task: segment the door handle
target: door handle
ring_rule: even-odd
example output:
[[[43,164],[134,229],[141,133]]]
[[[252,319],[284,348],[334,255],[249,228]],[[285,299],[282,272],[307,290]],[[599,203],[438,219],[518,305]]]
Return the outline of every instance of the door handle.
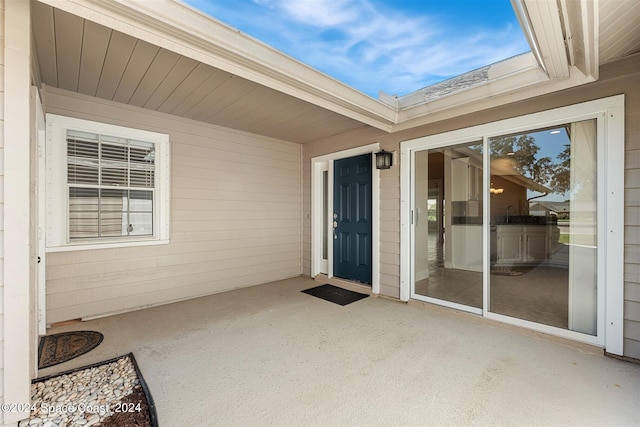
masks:
[[[333,228],[332,226],[333,232],[334,240],[337,240],[337,236],[336,229],[338,225],[337,221],[334,220],[333,223]]]

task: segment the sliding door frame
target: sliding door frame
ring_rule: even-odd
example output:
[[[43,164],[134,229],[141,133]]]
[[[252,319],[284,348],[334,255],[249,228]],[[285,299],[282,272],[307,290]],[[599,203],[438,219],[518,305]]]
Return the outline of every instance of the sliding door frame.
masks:
[[[487,318],[570,339],[604,347],[609,353],[623,355],[624,282],[623,278],[624,250],[624,94],[545,111],[401,142],[401,221],[400,298],[404,301],[414,298],[413,253],[414,185],[415,153],[419,151],[483,140],[483,191],[488,192],[490,181],[488,138],[574,122],[592,119],[597,119],[598,250],[597,335],[593,336],[498,314],[490,311],[490,285],[489,198],[487,193],[483,198],[483,310],[432,299],[425,299],[429,302],[477,313]]]

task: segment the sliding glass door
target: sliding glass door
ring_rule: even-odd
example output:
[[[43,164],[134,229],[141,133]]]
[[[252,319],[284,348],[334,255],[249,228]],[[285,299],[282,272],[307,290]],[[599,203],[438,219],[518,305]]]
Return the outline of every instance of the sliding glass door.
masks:
[[[490,165],[489,211],[490,223],[490,312],[591,335],[597,335],[598,238],[597,227],[598,198],[597,193],[597,153],[596,120],[592,119],[541,129],[488,138]]]
[[[486,311],[519,319],[592,335],[597,333],[597,290],[598,242],[597,153],[596,120],[591,119],[521,132],[488,137],[467,143],[414,151],[413,157],[412,196],[413,288],[412,297],[478,313]],[[485,292],[488,297],[486,307],[483,303]],[[484,179],[488,179],[489,186],[482,186]],[[490,268],[484,276],[485,264]],[[489,156],[483,156],[486,147]]]
[[[604,347],[608,353],[623,354],[624,320],[624,96],[616,96],[409,140],[401,143],[400,244],[400,296],[402,300],[416,299],[478,314],[484,317]]]
[[[483,188],[482,184],[483,168],[482,140],[465,144],[418,151],[414,155],[413,235],[414,273],[413,296],[420,299],[442,301],[453,307],[460,305],[475,308],[479,313],[483,306]]]

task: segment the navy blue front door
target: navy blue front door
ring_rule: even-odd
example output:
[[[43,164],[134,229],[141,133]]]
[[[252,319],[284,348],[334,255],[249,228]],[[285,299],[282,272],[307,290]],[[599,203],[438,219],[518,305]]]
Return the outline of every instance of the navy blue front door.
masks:
[[[334,254],[333,270],[334,276],[370,284],[372,280],[372,169],[372,159],[371,154],[358,156],[339,160],[334,162]]]

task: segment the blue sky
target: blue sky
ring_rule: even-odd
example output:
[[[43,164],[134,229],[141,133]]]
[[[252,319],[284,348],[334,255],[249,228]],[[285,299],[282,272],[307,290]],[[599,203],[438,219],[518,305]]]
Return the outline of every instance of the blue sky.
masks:
[[[392,95],[403,95],[446,79],[530,50],[508,0],[233,0],[185,0],[191,5],[227,24],[375,98],[380,90]]]

